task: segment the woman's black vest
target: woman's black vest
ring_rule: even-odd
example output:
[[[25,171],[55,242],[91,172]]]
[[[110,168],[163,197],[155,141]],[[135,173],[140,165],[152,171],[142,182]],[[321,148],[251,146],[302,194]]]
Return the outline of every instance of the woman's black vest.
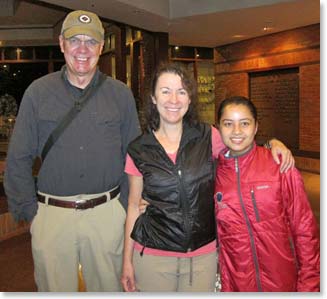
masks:
[[[211,126],[202,124],[191,127],[185,123],[175,165],[171,160],[154,136],[152,132],[146,133],[140,136],[129,145],[128,152],[138,169],[142,173],[144,186],[142,197],[150,203],[144,214],[140,215],[136,222],[131,235],[133,239],[146,247],[164,250],[183,252],[192,251],[214,240],[215,236],[214,202],[213,198],[214,186],[214,165],[212,157]]]

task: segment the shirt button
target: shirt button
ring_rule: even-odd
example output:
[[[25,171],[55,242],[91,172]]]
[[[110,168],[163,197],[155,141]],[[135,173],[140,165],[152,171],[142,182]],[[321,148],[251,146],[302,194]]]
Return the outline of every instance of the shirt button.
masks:
[[[80,150],[83,150],[85,148],[82,146],[80,146]]]

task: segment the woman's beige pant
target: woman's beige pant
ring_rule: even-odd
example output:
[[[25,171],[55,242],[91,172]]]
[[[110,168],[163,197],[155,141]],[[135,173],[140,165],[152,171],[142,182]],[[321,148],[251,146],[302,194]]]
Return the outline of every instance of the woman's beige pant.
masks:
[[[133,260],[135,275],[137,289],[141,292],[214,292],[216,279],[217,267],[217,253],[215,252],[191,258],[183,258],[156,256],[146,255],[140,256],[140,252],[134,251]]]

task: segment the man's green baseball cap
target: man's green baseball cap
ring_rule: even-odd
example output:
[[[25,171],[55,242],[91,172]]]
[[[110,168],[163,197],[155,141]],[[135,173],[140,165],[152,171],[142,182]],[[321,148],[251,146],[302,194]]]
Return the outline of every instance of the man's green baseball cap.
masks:
[[[76,10],[69,13],[66,17],[63,23],[61,31],[61,35],[65,38],[70,38],[76,35],[86,35],[100,42],[104,39],[104,29],[100,20],[98,16],[92,12],[80,10]]]

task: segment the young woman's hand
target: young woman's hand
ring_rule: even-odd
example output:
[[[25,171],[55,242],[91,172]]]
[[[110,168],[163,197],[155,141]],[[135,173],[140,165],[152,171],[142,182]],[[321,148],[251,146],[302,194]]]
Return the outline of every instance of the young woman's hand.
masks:
[[[123,288],[125,292],[135,292],[137,291],[135,282],[134,273],[134,268],[132,264],[133,263],[124,263],[121,277],[121,281]]]

